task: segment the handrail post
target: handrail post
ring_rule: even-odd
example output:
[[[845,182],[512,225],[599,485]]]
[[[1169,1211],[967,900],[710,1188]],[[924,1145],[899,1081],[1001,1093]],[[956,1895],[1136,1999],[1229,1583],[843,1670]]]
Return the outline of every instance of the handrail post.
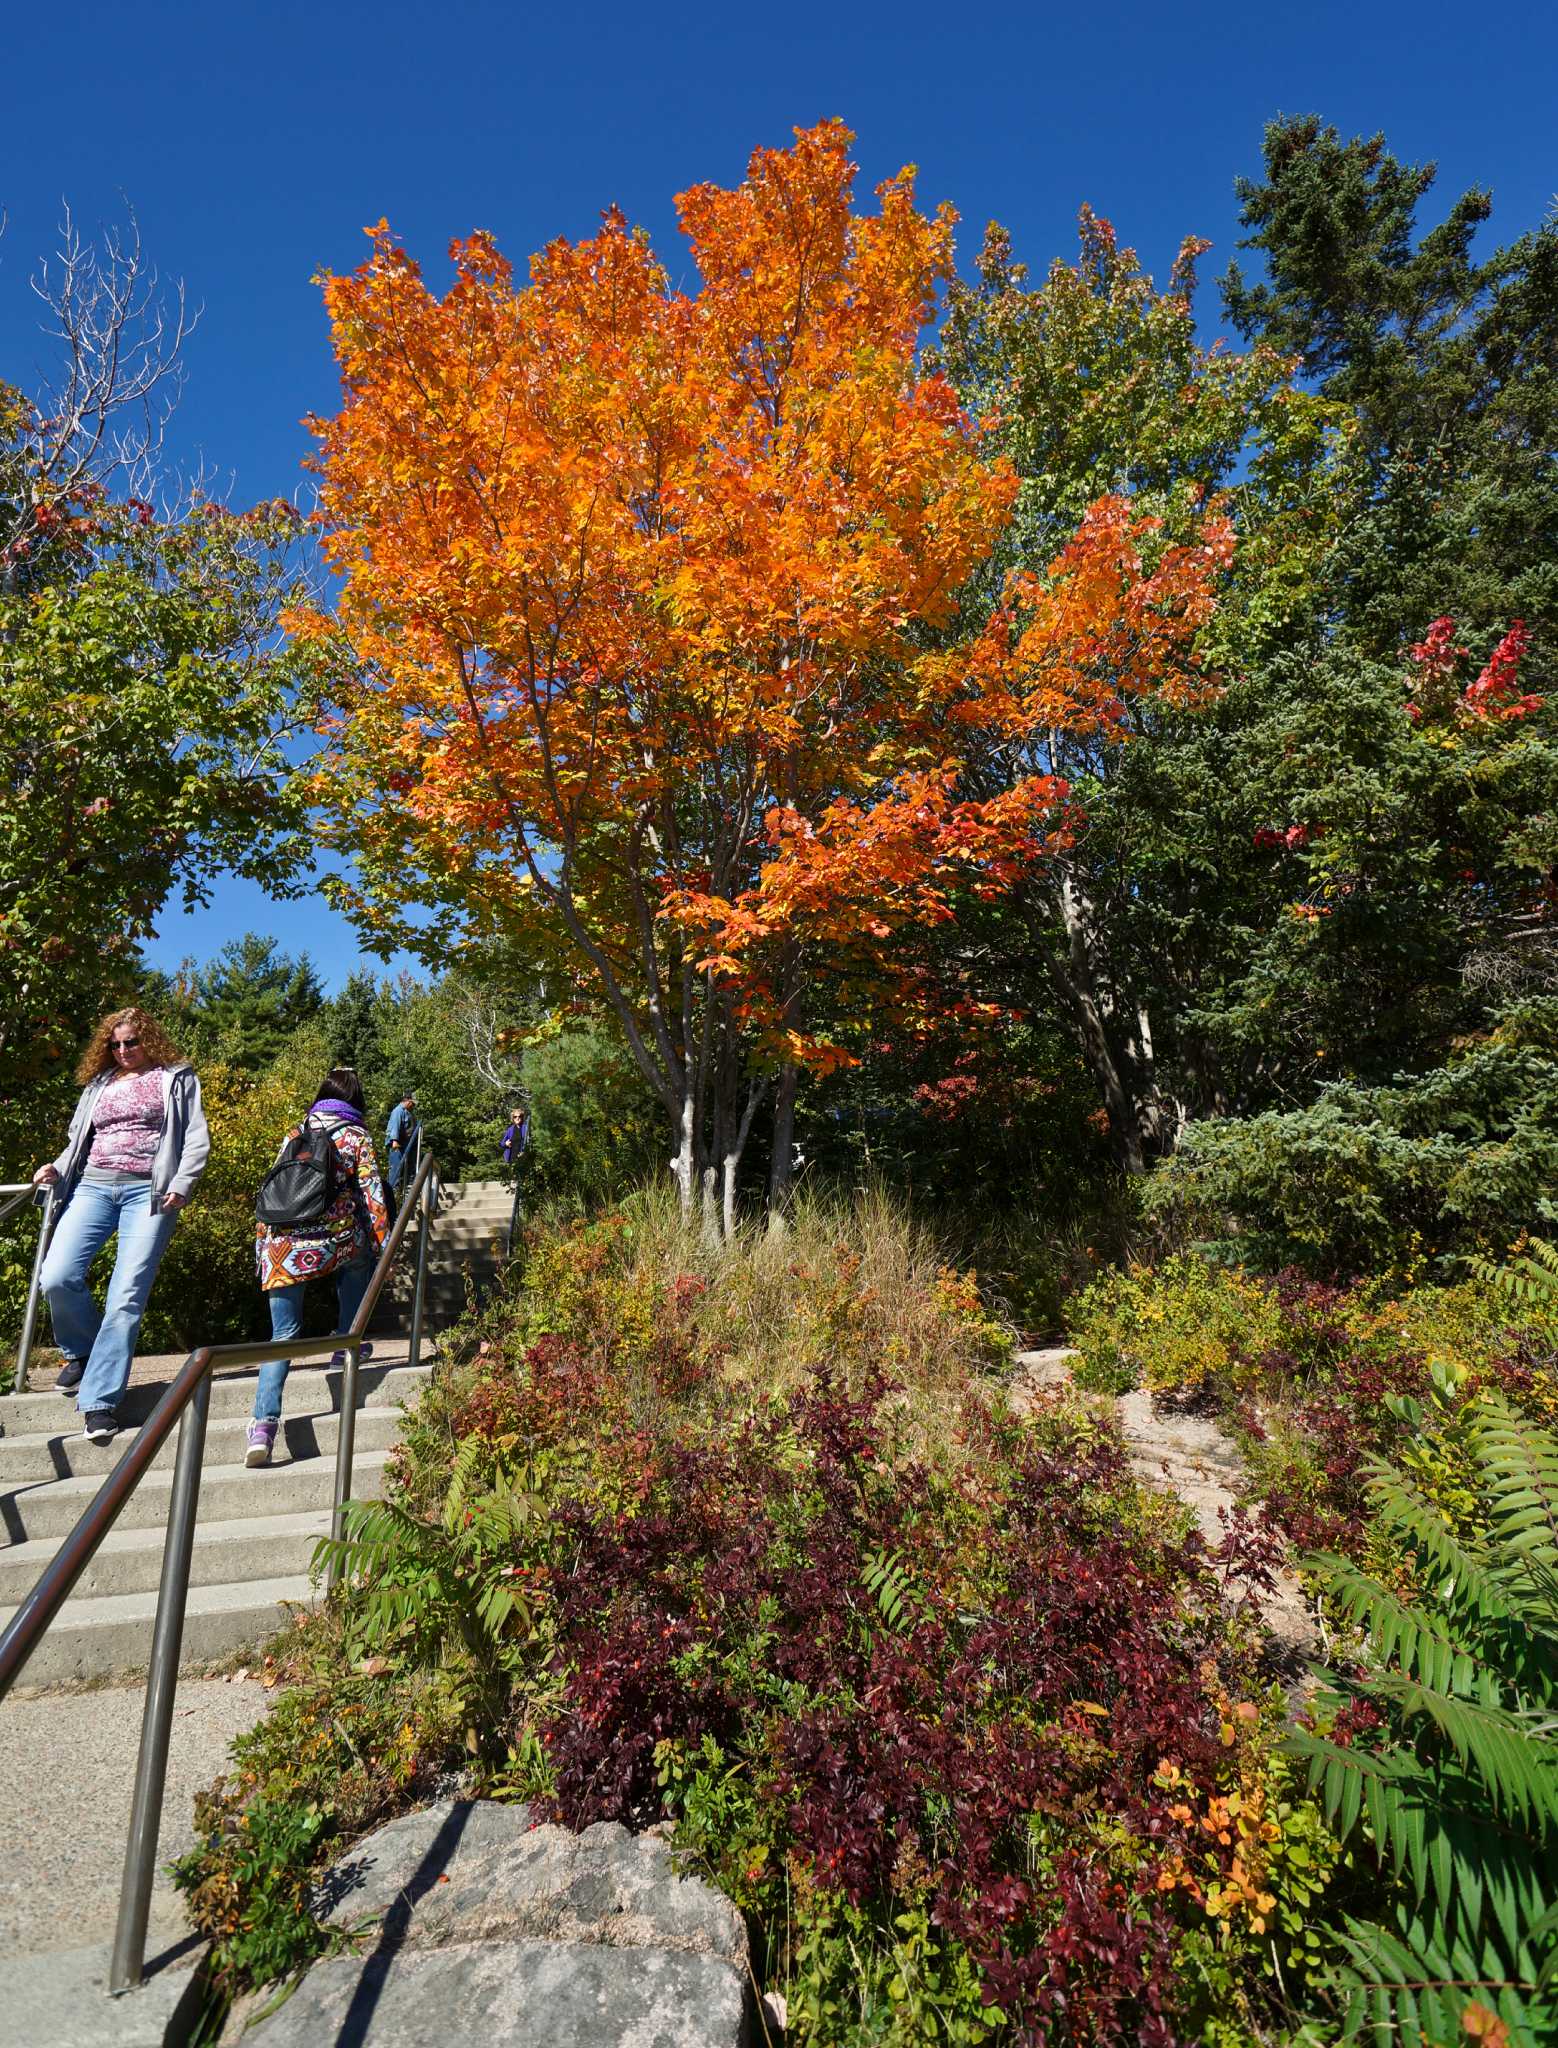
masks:
[[[120,1908],[111,1959],[109,1989],[116,1996],[140,1985],[144,1972],[146,1937],[153,1886],[189,1581],[211,1386],[210,1369],[204,1370],[181,1418],[122,1885]]]
[[[350,1496],[353,1463],[359,1358],[363,1336],[356,1333],[344,1337],[345,1358],[342,1374],[340,1420],[334,1481],[331,1527],[331,1540],[338,1544],[345,1533],[344,1508]],[[326,1575],[327,1589],[333,1588],[339,1578],[339,1566],[336,1557],[332,1552]]]
[[[34,1339],[43,1264],[55,1219],[56,1190],[52,1183],[45,1186],[37,1243],[34,1256],[18,1349],[15,1376],[15,1390],[20,1393],[27,1391],[30,1355]]]
[[[408,1355],[408,1365],[414,1369],[419,1365],[423,1326],[426,1277],[429,1245],[437,1196],[436,1168],[424,1184],[421,1197],[422,1216],[420,1220]]]

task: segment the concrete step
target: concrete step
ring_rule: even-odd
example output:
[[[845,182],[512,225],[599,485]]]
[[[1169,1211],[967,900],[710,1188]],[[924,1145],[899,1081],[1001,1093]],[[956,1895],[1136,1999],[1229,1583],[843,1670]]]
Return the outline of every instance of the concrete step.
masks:
[[[317,1540],[330,1532],[329,1505],[294,1513],[258,1513],[238,1519],[198,1525],[191,1566],[191,1584],[216,1585],[304,1574],[310,1569]],[[73,1591],[72,1600],[154,1591],[159,1583],[165,1537],[164,1528],[116,1529],[107,1534]],[[20,1604],[59,1548],[57,1538],[26,1541],[0,1550],[0,1608]],[[256,1507],[264,1506],[263,1487],[255,1487]]]
[[[146,1668],[158,1595],[152,1590],[67,1601],[24,1668],[21,1683],[34,1690]],[[181,1652],[182,1669],[208,1662],[246,1644],[257,1644],[285,1624],[287,1606],[309,1604],[315,1593],[307,1572],[274,1578],[192,1587],[188,1597]],[[9,1613],[0,1613],[0,1627],[10,1618]]]
[[[318,1454],[267,1469],[250,1470],[241,1465],[207,1465],[202,1473],[197,1534],[216,1523],[250,1517],[262,1508],[265,1513],[292,1514],[330,1504],[333,1480],[333,1459]],[[12,1543],[62,1537],[70,1531],[102,1483],[97,1475],[86,1475],[0,1491],[0,1528]],[[164,1527],[169,1509],[172,1475],[171,1467],[155,1467],[143,1477],[115,1523],[120,1530]],[[364,1448],[354,1458],[354,1494],[362,1499],[379,1497],[389,1450]]]
[[[59,1432],[74,1408],[51,1388],[0,1397],[0,1428],[10,1437]],[[370,1360],[359,1369],[359,1406],[396,1408],[419,1392],[432,1368],[427,1362],[415,1368]],[[318,1413],[341,1406],[342,1368],[298,1365],[289,1373],[285,1406],[299,1413]],[[252,1411],[256,1371],[219,1373],[212,1381],[210,1417],[212,1423],[235,1416],[246,1416]],[[160,1383],[129,1387],[118,1409],[123,1423],[137,1425],[151,1413],[165,1388]],[[324,1339],[319,1350],[322,1360],[329,1357],[333,1340]]]
[[[79,1420],[61,1433],[16,1435],[0,1439],[0,1495],[16,1486],[87,1475],[104,1476],[115,1467],[134,1437],[124,1431],[107,1445],[94,1445],[83,1436]],[[333,1459],[339,1439],[341,1413],[333,1408],[314,1414],[291,1412],[290,1401],[276,1443],[276,1462],[321,1456]],[[226,1417],[208,1422],[204,1460],[207,1467],[243,1464],[248,1415]],[[359,1409],[354,1442],[357,1450],[389,1449],[397,1439],[401,1421],[397,1410],[383,1405]],[[151,1471],[174,1464],[179,1432],[176,1428],[159,1451]]]

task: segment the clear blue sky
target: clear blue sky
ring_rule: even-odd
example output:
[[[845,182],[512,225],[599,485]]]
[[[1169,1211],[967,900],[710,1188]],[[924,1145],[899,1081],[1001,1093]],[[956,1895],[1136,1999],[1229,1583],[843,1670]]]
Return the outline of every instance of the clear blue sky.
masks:
[[[436,278],[449,238],[483,225],[519,263],[551,236],[587,234],[610,202],[647,226],[675,269],[672,194],[697,180],[737,181],[752,146],[784,143],[792,126],[839,114],[854,130],[865,185],[914,161],[927,203],[950,198],[962,217],[961,254],[972,257],[987,219],[1001,218],[1034,268],[1072,252],[1078,204],[1095,205],[1161,276],[1185,232],[1214,238],[1202,275],[1213,279],[1232,250],[1235,173],[1258,171],[1262,125],[1274,114],[1316,111],[1347,133],[1384,130],[1398,156],[1438,159],[1444,197],[1475,181],[1492,187],[1500,241],[1538,222],[1557,187],[1558,38],[1550,0],[1213,6],[1146,0],[998,0],[977,9],[862,0],[759,9],[724,6],[545,8],[483,0],[198,4],[77,2],[7,10],[0,129],[0,375],[27,385],[42,348],[27,280],[67,197],[86,227],[133,202],[149,253],[206,308],[189,353],[176,452],[231,477],[234,501],[294,491],[307,444],[300,416],[334,406],[334,381],[313,273],[360,261],[363,225],[385,215]],[[166,966],[252,927],[311,950],[333,986],[358,959],[353,934],[320,903],[274,907],[257,891],[229,884],[198,917],[167,916],[150,956]]]

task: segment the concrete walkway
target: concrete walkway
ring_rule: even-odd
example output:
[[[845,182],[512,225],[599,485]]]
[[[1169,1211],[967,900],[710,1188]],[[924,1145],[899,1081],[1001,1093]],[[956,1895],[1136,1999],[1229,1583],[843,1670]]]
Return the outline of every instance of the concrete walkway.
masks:
[[[0,1961],[111,1942],[115,1924],[144,1698],[139,1684],[9,1699],[0,1715],[0,1804],[6,1853],[0,1873]],[[226,1767],[231,1739],[263,1716],[271,1695],[255,1680],[189,1679],[178,1685],[158,1860],[162,1866],[193,1844],[193,1796]],[[164,1875],[153,1894],[148,1954],[182,1941],[188,1932],[181,1901]]]

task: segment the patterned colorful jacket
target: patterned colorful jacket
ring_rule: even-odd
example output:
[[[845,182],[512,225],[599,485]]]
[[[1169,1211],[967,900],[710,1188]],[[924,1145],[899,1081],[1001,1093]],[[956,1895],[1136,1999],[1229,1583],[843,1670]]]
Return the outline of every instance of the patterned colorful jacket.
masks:
[[[337,1121],[330,1133],[341,1166],[337,1194],[328,1212],[318,1223],[285,1232],[257,1222],[256,1256],[261,1290],[268,1291],[334,1273],[362,1258],[376,1256],[388,1233],[388,1212],[372,1138],[361,1124]],[[278,1151],[278,1157],[303,1128],[301,1122],[290,1129]]]

